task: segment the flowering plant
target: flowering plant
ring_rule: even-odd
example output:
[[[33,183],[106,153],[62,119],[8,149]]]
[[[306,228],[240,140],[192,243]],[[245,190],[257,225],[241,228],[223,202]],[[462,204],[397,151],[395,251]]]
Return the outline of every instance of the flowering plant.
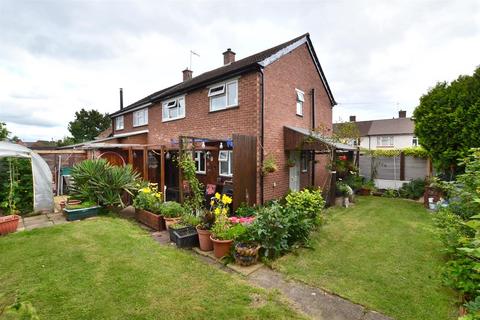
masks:
[[[228,218],[231,223],[234,224],[240,223],[241,224],[245,224],[247,225],[252,223],[255,219],[255,217],[238,217],[235,216]]]
[[[210,202],[210,210],[214,213],[216,218],[217,218],[221,215],[228,216],[229,206],[232,202],[232,198],[228,196],[225,194],[221,195],[217,192]]]
[[[156,183],[151,183],[147,186],[139,189],[138,193],[133,202],[133,206],[138,209],[147,210],[157,214],[160,213],[160,206],[163,200],[162,193],[158,191],[158,187]]]

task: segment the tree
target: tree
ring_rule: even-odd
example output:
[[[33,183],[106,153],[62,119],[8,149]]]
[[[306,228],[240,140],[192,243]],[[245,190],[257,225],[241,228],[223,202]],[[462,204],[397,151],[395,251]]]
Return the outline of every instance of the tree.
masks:
[[[0,141],[6,139],[7,139],[8,136],[10,132],[7,130],[6,125],[4,122],[0,122]]]
[[[358,127],[356,123],[354,122],[344,122],[336,124],[335,131],[333,137],[335,139],[340,142],[345,143],[350,143],[354,141],[358,142],[360,138],[360,132]]]
[[[477,67],[472,76],[462,75],[449,84],[445,82],[438,83],[424,95],[420,99],[420,103],[414,111],[415,133],[420,143],[427,151],[431,157],[436,168],[444,172],[450,172],[451,176],[464,169],[457,167],[458,159],[465,158],[468,154],[469,148],[480,147],[480,67]]]
[[[81,142],[93,140],[96,137],[103,131],[107,129],[111,124],[110,118],[108,114],[102,114],[96,110],[90,110],[88,111],[82,108],[81,110],[75,113],[75,120],[70,122],[69,123],[68,128],[73,137],[73,138],[76,143]]]

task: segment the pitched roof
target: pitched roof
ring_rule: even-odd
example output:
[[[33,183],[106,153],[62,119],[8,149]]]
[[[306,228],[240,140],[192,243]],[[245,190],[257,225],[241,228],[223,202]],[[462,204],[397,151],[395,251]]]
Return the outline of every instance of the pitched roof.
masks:
[[[223,66],[201,74],[193,78],[155,92],[137,101],[126,107],[111,114],[111,116],[115,116],[144,105],[188,91],[214,81],[219,81],[225,78],[251,70],[266,66],[280,58],[282,54],[287,53],[303,43],[308,43],[310,49],[314,60],[326,89],[332,105],[336,104],[328,84],[326,80],[315,52],[308,33],[307,33],[279,45]]]
[[[385,135],[408,134],[414,134],[414,121],[410,118],[398,118],[377,120],[361,121],[357,121],[355,122],[359,130],[361,136]],[[334,126],[334,133],[339,124],[337,122]]]

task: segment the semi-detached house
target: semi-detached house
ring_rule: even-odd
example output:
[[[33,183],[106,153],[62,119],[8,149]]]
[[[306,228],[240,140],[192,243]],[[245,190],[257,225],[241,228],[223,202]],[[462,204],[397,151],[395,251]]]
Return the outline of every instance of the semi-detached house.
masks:
[[[236,207],[242,202],[260,203],[283,196],[289,189],[296,190],[312,185],[327,188],[329,183],[329,172],[327,168],[329,159],[322,136],[328,136],[332,131],[332,107],[336,104],[308,33],[287,42],[237,61],[233,50],[227,49],[223,54],[223,66],[192,78],[192,70],[184,70],[182,82],[151,94],[111,114],[113,131],[110,137],[98,140],[89,145],[111,161],[130,163],[148,179],[165,187],[167,198],[177,199],[187,186],[183,184],[174,160],[179,151],[180,136],[190,137],[194,147],[192,151],[200,181],[211,190],[221,191],[232,190]],[[267,174],[262,173],[262,166],[266,159],[274,161],[277,167],[275,172]],[[319,139],[307,140],[314,128],[322,128],[321,136],[317,131],[312,135]]]

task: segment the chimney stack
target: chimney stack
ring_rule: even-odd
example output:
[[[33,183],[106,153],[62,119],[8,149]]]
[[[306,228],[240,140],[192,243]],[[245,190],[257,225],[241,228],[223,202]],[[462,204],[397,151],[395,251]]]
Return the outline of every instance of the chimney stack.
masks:
[[[123,108],[123,88],[121,88],[119,89],[120,99],[120,110],[124,109]]]
[[[192,77],[193,71],[188,69],[187,67],[186,69],[182,71],[183,73],[183,81],[189,80],[193,78]]]
[[[406,111],[404,110],[400,110],[399,113],[399,118],[406,118]]]
[[[231,64],[229,63],[235,62],[235,52],[234,52],[229,48],[223,53],[224,59],[224,65]]]
[[[355,122],[356,120],[356,116],[355,115],[351,115],[349,118],[350,120],[348,121],[352,122]]]

